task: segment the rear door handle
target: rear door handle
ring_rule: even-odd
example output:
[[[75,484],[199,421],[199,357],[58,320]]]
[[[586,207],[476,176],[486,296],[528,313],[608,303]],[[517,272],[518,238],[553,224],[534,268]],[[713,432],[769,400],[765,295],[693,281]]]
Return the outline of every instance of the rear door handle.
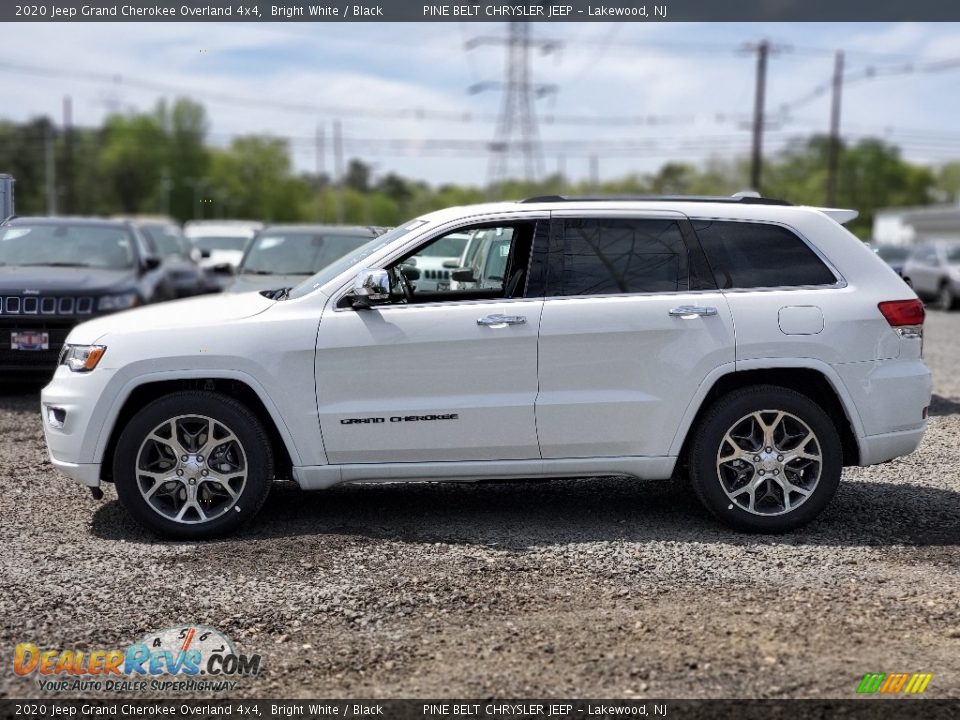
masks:
[[[476,320],[478,325],[497,328],[509,325],[517,325],[526,323],[526,317],[524,316],[493,314]]]
[[[719,313],[715,307],[691,306],[682,306],[671,309],[669,312],[669,317],[676,317],[684,319],[692,319],[698,317],[708,317],[715,316]]]

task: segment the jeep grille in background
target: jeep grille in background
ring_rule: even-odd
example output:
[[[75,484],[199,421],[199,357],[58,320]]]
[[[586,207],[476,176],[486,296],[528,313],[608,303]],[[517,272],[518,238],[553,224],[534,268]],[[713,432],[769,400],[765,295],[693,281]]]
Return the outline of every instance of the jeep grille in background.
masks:
[[[93,298],[89,296],[34,296],[0,296],[0,314],[7,315],[90,315],[93,311],[94,305]]]
[[[423,278],[429,280],[446,280],[450,279],[450,270],[435,270],[427,269],[423,271]]]

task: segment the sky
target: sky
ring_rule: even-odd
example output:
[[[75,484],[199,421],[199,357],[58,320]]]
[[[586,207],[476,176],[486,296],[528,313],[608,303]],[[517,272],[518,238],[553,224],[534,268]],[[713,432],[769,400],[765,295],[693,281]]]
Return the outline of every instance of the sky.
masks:
[[[358,157],[373,166],[375,176],[391,172],[433,183],[483,184],[490,177],[488,144],[494,137],[502,93],[495,88],[470,93],[471,85],[504,81],[505,49],[492,41],[508,32],[505,23],[27,23],[9,27],[0,46],[0,118],[17,121],[44,114],[61,121],[64,96],[71,97],[75,125],[97,126],[109,112],[148,111],[160,99],[186,95],[206,105],[210,143],[223,146],[239,134],[262,133],[288,138],[296,169],[334,172],[333,126],[339,119],[347,157]],[[757,57],[749,48],[765,38],[771,42],[766,103],[769,121],[764,148],[775,153],[789,138],[828,130],[830,105],[829,85],[837,49],[845,52],[848,81],[843,96],[842,131],[846,138],[881,137],[902,147],[905,158],[934,166],[960,157],[960,24],[884,23],[533,23],[532,38],[550,42],[550,52],[531,51],[532,80],[550,90],[533,102],[543,149],[543,170],[578,180],[590,177],[592,156],[600,180],[653,171],[670,160],[704,163],[711,157],[730,159],[749,153]],[[512,160],[511,175],[522,175],[523,165]],[[465,46],[473,38],[484,38],[469,51]]]

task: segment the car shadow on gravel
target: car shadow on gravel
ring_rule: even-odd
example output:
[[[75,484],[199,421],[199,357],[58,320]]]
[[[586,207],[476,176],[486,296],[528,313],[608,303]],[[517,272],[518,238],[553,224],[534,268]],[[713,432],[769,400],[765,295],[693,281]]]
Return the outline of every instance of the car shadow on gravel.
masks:
[[[725,543],[742,546],[768,545],[881,546],[960,545],[960,493],[922,485],[852,481],[844,481],[828,509],[811,526],[783,535],[749,535],[731,531],[709,516],[682,485],[625,478],[592,478],[543,482],[348,485],[317,492],[302,492],[292,483],[277,483],[257,519],[245,530],[220,542],[277,538],[313,538],[327,536],[425,544],[438,543],[475,545],[510,550],[588,542],[644,542]],[[99,507],[92,520],[92,533],[98,537],[140,543],[162,542],[136,525],[115,500]]]
[[[946,416],[960,414],[960,402],[935,394],[932,397],[929,412],[929,416]]]

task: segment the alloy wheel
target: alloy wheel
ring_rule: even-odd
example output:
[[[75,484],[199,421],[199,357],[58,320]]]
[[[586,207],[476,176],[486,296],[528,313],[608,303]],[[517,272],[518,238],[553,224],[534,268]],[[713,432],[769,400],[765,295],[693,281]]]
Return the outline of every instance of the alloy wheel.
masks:
[[[823,468],[822,450],[815,434],[805,422],[795,415],[781,410],[761,410],[742,417],[729,428],[719,446],[716,459],[717,476],[722,488],[730,502],[753,514],[767,516],[784,514],[794,510],[808,500],[815,490]]]

